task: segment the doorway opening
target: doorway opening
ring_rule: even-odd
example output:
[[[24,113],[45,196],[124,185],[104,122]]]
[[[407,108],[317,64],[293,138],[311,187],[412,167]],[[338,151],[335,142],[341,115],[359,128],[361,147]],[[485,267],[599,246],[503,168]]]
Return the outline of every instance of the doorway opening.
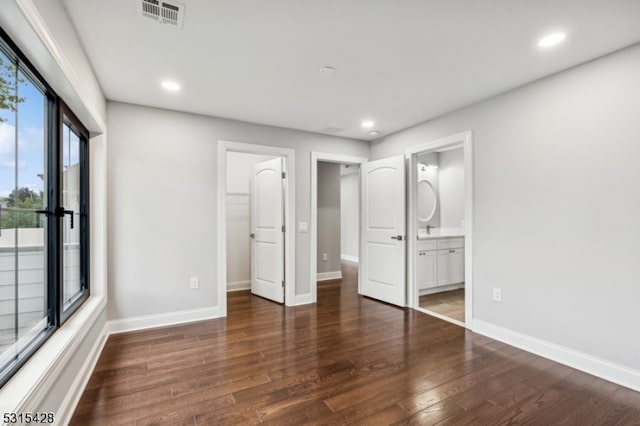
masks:
[[[305,303],[316,303],[318,296],[318,285],[328,285],[346,275],[359,274],[360,198],[360,164],[366,162],[367,158],[312,152],[311,171],[311,248],[310,282],[311,290]]]
[[[257,295],[290,305],[294,304],[295,272],[294,256],[295,248],[294,220],[295,212],[295,155],[294,150],[269,146],[220,141],[218,149],[218,284],[218,297],[221,316],[227,316],[227,291],[251,289],[254,293],[257,281]],[[271,213],[262,208],[257,209],[264,216],[256,228],[256,207],[261,203],[275,209]],[[262,273],[256,264],[261,259],[266,268]],[[275,194],[279,201],[273,203]],[[280,256],[283,261],[273,261]]]
[[[408,284],[408,301],[410,307],[467,328],[472,328],[473,289],[472,270],[472,210],[473,188],[471,132],[465,132],[414,147],[406,152],[409,168],[408,179],[409,183]]]

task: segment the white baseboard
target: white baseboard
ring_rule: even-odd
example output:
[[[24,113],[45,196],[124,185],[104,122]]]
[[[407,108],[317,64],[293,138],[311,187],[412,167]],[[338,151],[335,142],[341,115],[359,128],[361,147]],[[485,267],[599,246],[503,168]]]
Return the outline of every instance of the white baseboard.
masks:
[[[533,337],[499,326],[476,319],[473,320],[473,331],[543,357],[607,380],[636,391],[640,391],[640,371],[607,361],[557,344]]]
[[[227,283],[227,292],[230,292],[243,290],[247,290],[251,288],[251,282],[252,281],[249,280],[245,281],[241,281],[231,282]]]
[[[117,320],[108,321],[108,330],[109,334],[115,334],[124,332],[142,330],[146,329],[206,320],[220,317],[220,310],[218,306],[204,308],[187,310],[164,313]]]
[[[69,424],[74,412],[94,370],[97,363],[107,341],[109,335],[108,330],[110,325],[106,322],[90,352],[73,382],[60,407],[57,413],[56,422],[59,424]]]
[[[295,295],[294,303],[292,306],[302,305],[309,304],[313,303],[312,294],[308,293],[309,294]]]
[[[421,296],[440,293],[443,292],[450,291],[466,287],[464,283],[460,283],[458,284],[453,284],[425,289],[419,290],[419,296]]]
[[[326,272],[321,273],[317,273],[317,281],[323,281],[337,279],[341,279],[342,277],[342,273],[339,269],[338,271]]]
[[[357,264],[359,262],[359,258],[356,256],[352,256],[344,254],[341,254],[341,260]]]

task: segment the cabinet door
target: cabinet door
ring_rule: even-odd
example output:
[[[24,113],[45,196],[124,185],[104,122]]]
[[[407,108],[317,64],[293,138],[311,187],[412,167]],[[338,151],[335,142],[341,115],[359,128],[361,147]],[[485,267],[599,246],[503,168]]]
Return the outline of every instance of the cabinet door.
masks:
[[[460,283],[465,281],[464,270],[464,248],[453,249],[450,253],[450,278],[452,284],[456,283]]]
[[[437,285],[436,268],[436,251],[423,251],[418,253],[417,262],[417,281],[419,290],[435,287]]]
[[[451,258],[449,250],[437,250],[437,285],[440,286],[447,285],[451,283]]]

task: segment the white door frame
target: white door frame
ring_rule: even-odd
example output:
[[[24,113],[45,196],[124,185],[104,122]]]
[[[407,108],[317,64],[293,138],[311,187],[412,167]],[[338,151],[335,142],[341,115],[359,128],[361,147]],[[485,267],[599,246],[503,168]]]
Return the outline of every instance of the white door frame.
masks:
[[[345,164],[349,164],[360,165],[368,161],[368,158],[336,154],[317,152],[311,152],[311,193],[310,238],[311,242],[310,247],[310,286],[311,292],[309,298],[306,303],[317,303],[317,192],[318,188],[317,175],[318,161]],[[360,274],[358,274],[358,280],[360,280]],[[357,233],[360,234],[360,228]],[[357,186],[360,187],[360,182]]]
[[[464,247],[465,259],[465,327],[473,331],[473,272],[472,268],[473,240],[473,202],[474,198],[473,177],[473,168],[472,131],[467,131],[411,147],[405,149],[405,158],[408,162],[409,172],[407,176],[409,181],[408,190],[408,237],[407,288],[409,306],[415,309],[419,307],[419,299],[417,291],[415,271],[416,259],[416,245],[417,237],[415,196],[417,189],[417,154],[425,152],[450,148],[462,147],[464,151],[465,217],[464,225],[465,243]],[[460,325],[458,321],[447,318],[442,318]]]
[[[226,174],[227,152],[234,152],[278,156],[285,158],[286,181],[285,206],[285,305],[290,306],[294,304],[295,284],[295,162],[295,151],[291,149],[262,145],[250,144],[218,140],[218,159],[217,163],[218,171],[218,221],[217,225],[218,249],[217,257],[218,273],[218,298],[221,317],[227,316],[227,241],[226,224],[227,220],[226,207]]]

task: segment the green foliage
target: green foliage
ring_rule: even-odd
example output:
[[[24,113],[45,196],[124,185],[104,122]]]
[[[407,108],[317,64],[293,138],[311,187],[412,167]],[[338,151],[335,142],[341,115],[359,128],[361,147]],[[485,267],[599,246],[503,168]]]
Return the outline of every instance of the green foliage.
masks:
[[[15,189],[4,201],[4,205],[0,222],[2,229],[21,228],[39,228],[43,226],[44,220],[42,215],[33,211],[43,208],[43,198],[41,193],[39,194],[26,187]]]
[[[7,207],[20,207],[20,205],[26,202],[29,203],[33,199],[39,199],[41,204],[41,196],[37,193],[27,187],[22,187],[13,190],[6,199]]]
[[[5,64],[2,57],[0,57],[0,110],[6,110],[14,113],[17,109],[17,104],[24,101],[24,98],[17,97],[17,86],[21,81],[16,74],[16,68],[12,63]],[[0,122],[4,122],[7,120],[0,116]]]

